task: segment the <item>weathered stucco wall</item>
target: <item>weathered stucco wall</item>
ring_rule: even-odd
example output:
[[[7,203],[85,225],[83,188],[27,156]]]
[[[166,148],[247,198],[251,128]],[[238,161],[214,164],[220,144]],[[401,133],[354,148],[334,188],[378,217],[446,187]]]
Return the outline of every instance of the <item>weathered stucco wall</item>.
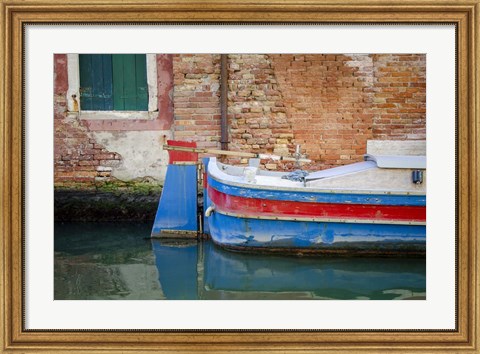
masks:
[[[55,69],[54,121],[55,129],[55,151],[54,155],[55,169],[55,186],[68,186],[74,184],[90,184],[95,185],[107,182],[139,180],[161,183],[164,177],[168,157],[161,147],[165,139],[171,138],[171,125],[173,121],[173,82],[172,55],[157,55],[154,63],[157,80],[157,90],[158,96],[153,98],[157,101],[158,110],[151,113],[152,119],[123,119],[117,118],[102,119],[96,118],[94,114],[89,114],[88,119],[82,116],[82,112],[68,110],[68,101],[73,99],[69,95],[69,64],[69,55],[55,55],[54,61]]]
[[[152,180],[160,181],[164,178],[168,161],[168,153],[162,149],[163,140],[163,136],[170,136],[170,131],[152,131],[110,132],[96,131],[92,133],[93,139],[110,151],[116,151],[122,158],[112,169],[111,176],[122,181],[135,179]]]

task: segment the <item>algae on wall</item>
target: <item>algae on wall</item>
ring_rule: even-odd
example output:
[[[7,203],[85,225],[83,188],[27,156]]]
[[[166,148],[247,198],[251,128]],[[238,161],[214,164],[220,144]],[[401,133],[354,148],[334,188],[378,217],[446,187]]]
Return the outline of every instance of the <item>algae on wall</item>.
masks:
[[[54,192],[54,217],[55,221],[117,221],[121,220],[144,221],[153,221],[155,216],[162,189],[161,185],[143,181],[132,181],[126,182],[114,181],[104,183],[97,185],[90,185],[74,184],[67,186],[55,187]]]

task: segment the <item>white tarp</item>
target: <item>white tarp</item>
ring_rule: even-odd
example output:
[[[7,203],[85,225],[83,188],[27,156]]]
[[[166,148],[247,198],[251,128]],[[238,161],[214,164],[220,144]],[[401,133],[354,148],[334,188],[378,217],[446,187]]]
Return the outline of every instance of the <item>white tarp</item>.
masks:
[[[374,155],[366,154],[364,156],[366,161],[374,161],[379,168],[395,168],[418,169],[426,169],[426,156],[402,156],[380,155]]]
[[[328,169],[310,173],[306,178],[307,181],[312,180],[333,177],[354,173],[370,169],[376,167],[376,163],[373,161],[367,161],[363,162],[355,163],[347,165]]]

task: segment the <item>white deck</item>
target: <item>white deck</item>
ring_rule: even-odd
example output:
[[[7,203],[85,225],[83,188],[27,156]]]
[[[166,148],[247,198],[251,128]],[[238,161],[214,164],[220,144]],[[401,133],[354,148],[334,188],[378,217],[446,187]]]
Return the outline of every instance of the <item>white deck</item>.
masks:
[[[324,192],[340,193],[338,192],[361,193],[410,194],[426,194],[426,174],[424,170],[424,182],[419,185],[412,183],[411,176],[412,169],[406,168],[379,168],[375,161],[367,161],[311,173],[307,177],[306,183],[287,180],[280,177],[287,173],[279,172],[270,172],[266,176],[261,169],[255,176],[254,181],[248,181],[244,174],[246,167],[224,165],[217,162],[216,158],[211,158],[208,169],[209,174],[214,178],[226,184],[244,187],[271,190],[279,189],[295,191]]]

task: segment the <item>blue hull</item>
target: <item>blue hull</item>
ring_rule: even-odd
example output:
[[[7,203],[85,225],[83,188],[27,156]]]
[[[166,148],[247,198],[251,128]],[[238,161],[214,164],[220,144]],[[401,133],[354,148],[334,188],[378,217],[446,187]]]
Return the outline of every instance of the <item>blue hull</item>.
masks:
[[[208,219],[211,237],[215,243],[225,248],[242,251],[257,251],[301,254],[318,253],[346,253],[351,252],[357,254],[424,254],[426,246],[426,225],[371,224],[365,223],[291,221],[248,218],[227,215],[217,212],[213,212]]]

